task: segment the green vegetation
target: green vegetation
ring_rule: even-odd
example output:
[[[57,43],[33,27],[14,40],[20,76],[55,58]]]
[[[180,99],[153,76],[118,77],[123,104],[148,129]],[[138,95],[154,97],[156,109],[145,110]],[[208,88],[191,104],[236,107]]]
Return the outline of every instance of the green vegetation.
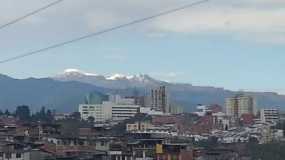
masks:
[[[61,134],[66,136],[67,137],[75,137],[79,135],[79,129],[82,128],[89,127],[93,126],[91,125],[85,121],[81,121],[76,119],[73,119],[69,118],[71,119],[66,119],[57,121],[57,124],[61,126]]]
[[[273,142],[275,143],[264,144],[260,144],[252,143],[248,145],[248,148],[249,154],[252,158],[252,160],[284,160],[285,158],[285,143],[283,142]]]
[[[10,112],[9,110],[5,110],[5,112],[2,112],[0,109],[0,116],[13,116],[17,118],[22,121],[27,122],[31,121],[32,122],[39,122],[37,121],[46,122],[53,122],[54,120],[53,115],[54,117],[54,112],[49,109],[47,109],[44,107],[42,107],[40,111],[32,114],[30,110],[30,107],[26,105],[20,105],[22,106],[18,106],[14,112]]]
[[[48,109],[47,108],[47,111],[45,107],[42,107],[40,111],[41,112],[37,112],[32,115],[31,116],[32,121],[36,121],[47,122],[52,122],[53,120],[53,115],[52,111]]]

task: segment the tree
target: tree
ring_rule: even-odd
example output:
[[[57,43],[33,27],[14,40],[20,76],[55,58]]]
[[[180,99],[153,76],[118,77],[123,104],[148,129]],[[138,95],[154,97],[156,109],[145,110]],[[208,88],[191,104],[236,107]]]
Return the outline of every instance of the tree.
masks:
[[[81,118],[80,112],[74,112],[71,114],[71,118],[76,120],[80,120]]]
[[[53,114],[51,110],[49,108],[46,113],[45,119],[47,120],[45,121],[51,122],[49,121],[53,121]]]
[[[43,106],[40,111],[39,114],[41,118],[44,118],[46,115],[46,108]]]
[[[43,106],[40,110],[40,111],[33,114],[32,117],[33,121],[39,121],[48,122],[52,122],[54,119],[54,112],[52,110],[48,109],[47,109]]]
[[[31,116],[31,115],[30,111],[29,106],[24,105],[22,106],[18,106],[15,113],[15,116],[21,120],[26,121],[30,120]]]
[[[10,116],[11,114],[8,109],[6,109],[4,114],[7,116]]]

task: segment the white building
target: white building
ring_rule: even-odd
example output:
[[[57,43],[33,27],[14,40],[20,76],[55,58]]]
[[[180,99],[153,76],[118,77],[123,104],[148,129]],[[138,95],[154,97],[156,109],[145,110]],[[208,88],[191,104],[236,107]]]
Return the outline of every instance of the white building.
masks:
[[[260,116],[261,122],[265,123],[266,122],[277,122],[279,119],[279,110],[275,108],[270,108],[272,109],[261,109],[260,112]]]
[[[148,122],[137,122],[132,124],[128,124],[126,125],[126,129],[128,132],[135,133],[146,133],[153,134],[166,135],[177,136],[178,134],[176,129],[172,129],[175,127],[173,126],[160,126],[154,125]]]
[[[139,108],[141,108],[137,105],[123,104],[115,104],[113,105],[112,106],[112,120],[117,121],[122,121],[130,118],[135,116],[138,112],[139,114]]]
[[[94,122],[104,122],[108,120],[112,119],[112,105],[107,102],[103,102],[103,104],[80,104],[79,107],[79,111],[82,119],[86,120],[90,117],[92,117],[94,118]]]
[[[122,98],[119,96],[110,96],[110,100],[108,101],[103,101],[102,104],[80,104],[79,106],[79,110],[82,119],[87,120],[89,116],[90,117],[94,117],[95,122],[104,122],[109,120],[120,121],[134,117],[139,111],[140,106],[133,104],[135,103],[134,99],[128,98]]]
[[[140,113],[146,114],[149,115],[164,115],[166,114],[161,111],[157,111],[152,109],[153,108],[147,107],[140,107]]]
[[[198,105],[196,108],[197,111],[193,113],[196,114],[201,117],[205,116],[207,113],[211,112],[211,111],[208,106],[204,105]]]
[[[140,106],[139,105],[135,105],[135,99],[133,98],[122,98],[121,96],[117,95],[112,95],[110,96],[109,97],[109,102],[108,102],[112,109],[112,120],[117,121],[122,121],[126,119],[128,119],[135,116],[138,112],[139,113]]]

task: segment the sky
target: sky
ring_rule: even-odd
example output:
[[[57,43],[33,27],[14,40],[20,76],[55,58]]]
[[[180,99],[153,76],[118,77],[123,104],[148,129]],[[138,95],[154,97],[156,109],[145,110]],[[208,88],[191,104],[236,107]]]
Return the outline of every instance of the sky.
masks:
[[[174,82],[190,83],[194,85],[222,87],[233,90],[270,91],[285,93],[285,78],[283,69],[285,65],[285,1],[281,0],[210,0],[210,1],[191,8],[122,29],[46,52],[40,55],[35,55],[0,65],[0,73],[16,78],[39,77],[50,77],[60,73],[67,68],[76,68],[87,72],[108,75],[118,73],[128,75],[144,73],[159,79]],[[194,2],[194,0],[103,0],[66,0],[61,3],[38,14],[0,31],[0,60],[38,49],[90,33],[98,31],[144,17],[149,16]],[[0,24],[4,24],[31,11],[46,5],[55,0],[0,0]]]

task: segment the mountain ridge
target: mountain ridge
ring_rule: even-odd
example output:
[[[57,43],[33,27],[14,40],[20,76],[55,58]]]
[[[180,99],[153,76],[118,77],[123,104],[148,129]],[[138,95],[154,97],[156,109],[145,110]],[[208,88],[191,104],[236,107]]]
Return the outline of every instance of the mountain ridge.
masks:
[[[108,76],[101,75],[99,74],[89,73],[76,69],[66,69],[64,72],[53,77],[49,77],[55,80],[62,81],[77,81],[94,85],[101,87],[115,89],[125,89],[133,87],[139,87],[139,88],[151,86],[153,87],[158,85],[168,83],[163,81],[157,80],[146,74],[130,75],[125,75],[116,73],[116,74]]]
[[[178,83],[170,83],[154,79],[154,78],[145,76],[140,78],[147,78],[147,80],[137,79],[130,80],[125,78],[112,80],[106,80],[106,77],[102,78],[98,80],[98,76],[93,82],[94,79],[88,79],[88,78],[101,75],[95,74],[89,74],[86,79],[86,75],[77,77],[77,79],[68,79],[69,77],[63,80],[58,80],[58,78],[37,78],[17,79],[4,75],[0,75],[0,109],[13,109],[18,105],[23,105],[23,104],[31,106],[33,111],[39,110],[42,105],[56,110],[60,112],[69,112],[76,111],[79,103],[84,103],[84,99],[87,94],[91,92],[99,92],[105,94],[119,94],[128,96],[133,94],[136,90],[143,96],[147,91],[149,94],[150,88],[165,84],[169,93],[171,102],[180,105],[184,107],[186,111],[194,111],[196,104],[215,104],[224,105],[225,98],[232,96],[239,92],[227,90],[223,88],[204,86],[193,86],[192,84]],[[264,108],[280,106],[282,110],[285,105],[285,96],[274,92],[244,92],[255,97],[259,108]]]

